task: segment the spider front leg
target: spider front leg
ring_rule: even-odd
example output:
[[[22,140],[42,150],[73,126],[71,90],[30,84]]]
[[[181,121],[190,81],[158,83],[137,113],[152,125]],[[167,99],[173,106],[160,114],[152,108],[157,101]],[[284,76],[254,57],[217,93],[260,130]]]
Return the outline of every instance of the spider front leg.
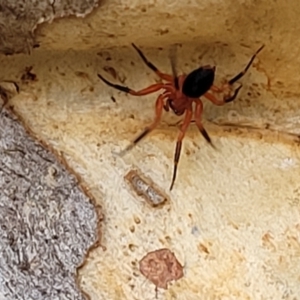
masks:
[[[224,99],[218,99],[212,94],[208,92],[204,94],[204,98],[205,97],[213,103],[218,106],[221,106],[225,104],[233,101],[237,96],[239,92],[242,87],[242,84],[240,84],[240,85],[234,92],[232,96],[226,96],[222,98]],[[222,91],[223,93],[223,90]]]
[[[170,190],[171,191],[174,185],[176,179],[177,171],[177,166],[179,161],[182,145],[182,141],[184,137],[190,123],[192,119],[192,113],[191,109],[187,110],[186,111],[185,116],[183,122],[183,123],[180,129],[180,132],[177,139],[176,148],[174,158],[174,165],[172,181],[171,183]]]
[[[254,60],[258,54],[264,47],[264,45],[262,45],[255,53],[251,58],[250,60],[244,69],[244,70],[239,73],[231,79],[225,84],[220,88],[214,85],[211,86],[210,90],[217,93],[222,93],[225,91],[229,91],[233,88],[232,87],[233,84],[244,76],[252,64]],[[209,100],[215,104],[220,106],[232,101],[237,97],[239,91],[242,87],[241,83],[240,86],[236,89],[235,90],[232,96],[226,96],[221,100],[217,99],[215,96],[210,93],[206,93],[204,96]]]
[[[161,118],[164,106],[164,100],[166,96],[164,95],[160,95],[157,99],[155,107],[155,118],[153,122],[148,126],[132,141],[130,145],[127,146],[124,150],[120,152],[120,155],[122,155],[126,152],[130,150],[140,141],[155,128],[158,124]]]
[[[262,45],[255,53],[251,58],[244,70],[242,71],[227,82],[229,83],[227,84],[231,85],[244,76],[245,74],[252,64],[255,58],[258,54],[264,47],[266,45]]]

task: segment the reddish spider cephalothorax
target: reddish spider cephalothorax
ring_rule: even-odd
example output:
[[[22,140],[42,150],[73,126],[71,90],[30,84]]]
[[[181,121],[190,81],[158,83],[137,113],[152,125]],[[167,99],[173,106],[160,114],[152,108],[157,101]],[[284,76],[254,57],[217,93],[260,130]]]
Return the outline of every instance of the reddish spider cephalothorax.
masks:
[[[194,114],[195,122],[200,132],[208,143],[213,145],[209,136],[202,124],[201,119],[203,108],[202,101],[199,99],[202,95],[216,105],[220,106],[225,104],[234,100],[242,86],[242,84],[234,90],[232,85],[246,73],[258,53],[263,49],[264,45],[260,47],[252,57],[244,70],[235,76],[220,87],[214,86],[215,68],[208,65],[197,68],[187,75],[182,75],[176,76],[173,64],[173,76],[163,73],[156,68],[152,63],[147,60],[142,51],[132,44],[146,65],[156,73],[165,83],[157,83],[139,91],[135,91],[127,87],[111,83],[104,78],[98,73],[98,77],[106,84],[116,89],[135,96],[142,96],[162,90],[156,101],[156,114],[155,119],[124,151],[129,150],[156,127],[161,118],[163,110],[167,111],[171,108],[175,114],[179,116],[185,114],[180,130],[177,141],[174,159],[174,167],[172,180],[170,190],[172,189],[176,178],[178,164],[182,145],[182,141]],[[223,98],[219,99],[212,93],[219,94],[223,94]],[[193,110],[193,103],[195,103],[195,107]]]

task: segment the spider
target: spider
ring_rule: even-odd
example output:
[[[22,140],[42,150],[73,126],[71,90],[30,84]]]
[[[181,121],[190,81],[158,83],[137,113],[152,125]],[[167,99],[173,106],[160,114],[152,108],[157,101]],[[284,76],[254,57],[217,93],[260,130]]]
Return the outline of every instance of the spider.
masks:
[[[184,118],[181,126],[177,140],[174,158],[173,174],[170,189],[171,192],[175,182],[177,174],[177,168],[180,156],[183,141],[185,134],[194,115],[194,120],[200,132],[206,141],[213,147],[213,144],[210,137],[202,124],[201,117],[203,110],[203,105],[200,97],[203,96],[216,105],[221,106],[234,100],[237,96],[242,86],[241,82],[237,89],[233,89],[233,84],[243,77],[251,65],[257,55],[264,47],[264,44],[259,48],[251,58],[244,70],[239,73],[231,79],[227,81],[220,87],[214,85],[215,73],[216,67],[208,65],[201,66],[188,74],[176,75],[174,64],[172,62],[172,67],[173,75],[163,73],[159,70],[149,61],[138,47],[132,43],[132,45],[146,65],[158,75],[165,82],[153,84],[146,88],[136,91],[128,87],[111,83],[99,74],[98,77],[109,86],[126,93],[136,96],[141,96],[153,93],[162,90],[156,101],[155,108],[155,120],[149,125],[133,140],[129,146],[125,148],[123,152],[130,150],[156,127],[161,119],[163,110],[168,111],[171,109],[176,115],[180,116],[184,114]],[[224,97],[219,97],[221,93]]]

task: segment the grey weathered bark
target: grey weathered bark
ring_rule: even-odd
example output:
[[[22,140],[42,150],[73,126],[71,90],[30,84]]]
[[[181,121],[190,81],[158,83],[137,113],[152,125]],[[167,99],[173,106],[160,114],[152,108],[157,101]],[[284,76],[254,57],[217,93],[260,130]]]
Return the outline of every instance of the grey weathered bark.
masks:
[[[3,109],[0,116],[0,258],[0,275],[1,279],[0,288],[0,299],[83,299],[83,295],[77,286],[75,278],[77,266],[81,264],[88,249],[97,239],[97,214],[93,205],[78,186],[78,180],[72,175],[59,163],[54,155],[29,136],[13,114],[5,109]]]

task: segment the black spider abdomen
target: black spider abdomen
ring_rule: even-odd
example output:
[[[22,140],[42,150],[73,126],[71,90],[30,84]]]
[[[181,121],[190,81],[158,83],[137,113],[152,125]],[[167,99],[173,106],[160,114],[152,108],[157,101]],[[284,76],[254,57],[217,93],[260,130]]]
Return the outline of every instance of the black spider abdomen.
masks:
[[[212,85],[214,81],[215,69],[214,67],[201,67],[197,69],[188,74],[183,84],[182,91],[185,96],[192,98],[198,98],[204,94],[209,90]]]

